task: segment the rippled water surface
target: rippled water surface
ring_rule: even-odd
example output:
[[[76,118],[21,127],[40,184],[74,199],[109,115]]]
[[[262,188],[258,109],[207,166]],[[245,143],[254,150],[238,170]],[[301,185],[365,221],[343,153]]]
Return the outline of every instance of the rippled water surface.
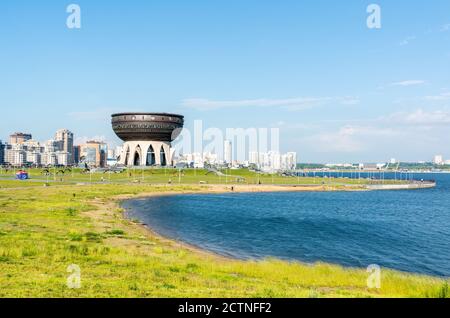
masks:
[[[404,271],[444,276],[450,276],[450,174],[418,176],[428,179],[432,178],[438,180],[438,186],[434,189],[414,191],[284,193],[267,193],[207,195],[202,194],[169,196],[126,201],[123,206],[129,210],[130,217],[139,219],[150,226],[158,233],[225,255],[240,258],[257,258],[274,257],[305,262],[321,261],[349,266],[363,267],[374,264]]]

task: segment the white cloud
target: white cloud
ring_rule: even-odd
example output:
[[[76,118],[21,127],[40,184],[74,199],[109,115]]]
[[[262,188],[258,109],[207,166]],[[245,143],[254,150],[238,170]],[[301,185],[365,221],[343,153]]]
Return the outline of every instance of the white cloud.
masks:
[[[428,112],[421,109],[415,110],[417,111],[406,113],[408,112],[403,112],[395,113],[385,118],[388,123],[390,122],[413,125],[418,126],[430,126],[443,125],[450,124],[450,112],[445,110],[428,111]]]
[[[427,83],[423,80],[407,80],[403,81],[397,82],[391,84],[391,86],[402,86],[404,87],[418,85],[424,84]]]
[[[298,111],[307,109],[333,102],[336,102],[342,105],[354,105],[359,103],[359,99],[354,97],[297,97],[299,98],[275,99],[258,99],[236,100],[225,100],[223,101],[211,100],[203,98],[198,98],[186,99],[182,101],[182,106],[193,109],[205,111],[206,110],[215,110],[224,108],[259,107],[276,107],[291,111]]]
[[[304,138],[311,144],[315,146],[313,147],[319,152],[332,152],[351,153],[355,153],[363,151],[367,148],[368,144],[367,139],[375,140],[383,140],[383,138],[391,138],[399,133],[398,131],[388,128],[369,126],[346,125],[346,126],[341,127],[336,131],[329,131]]]
[[[301,139],[304,142],[315,151],[325,153],[361,153],[369,152],[383,144],[382,148],[387,147],[394,149],[399,145],[404,146],[413,147],[415,143],[425,145],[432,144],[441,139],[442,135],[450,124],[450,111],[444,110],[425,111],[420,109],[409,112],[398,112],[373,120],[364,122],[362,121],[344,125],[323,131]]]
[[[450,92],[447,92],[436,95],[427,96],[423,99],[427,100],[432,101],[441,101],[450,100]]]
[[[409,44],[412,41],[416,39],[416,36],[409,36],[407,37],[402,41],[398,44],[401,46],[404,46]]]

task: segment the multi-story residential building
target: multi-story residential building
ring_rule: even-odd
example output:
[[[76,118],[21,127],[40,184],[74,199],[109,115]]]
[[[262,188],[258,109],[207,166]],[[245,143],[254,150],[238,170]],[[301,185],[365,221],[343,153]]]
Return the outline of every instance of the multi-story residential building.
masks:
[[[10,139],[9,143],[12,144],[20,144],[24,143],[24,142],[32,139],[32,135],[27,133],[23,133],[17,132],[11,135],[10,134]]]
[[[443,165],[444,161],[443,156],[441,155],[436,155],[434,158],[433,163],[437,165]]]
[[[49,140],[45,143],[45,152],[48,153],[55,153],[61,149],[62,148],[62,144],[61,141],[57,141],[53,139]]]
[[[81,147],[78,145],[73,147],[73,163],[77,165],[78,164],[80,163]]]
[[[27,151],[26,153],[26,157],[27,163],[36,166],[41,166],[42,164],[42,153],[37,151]]]
[[[232,142],[229,140],[225,140],[224,143],[224,162],[227,164],[231,164],[232,162]]]
[[[5,156],[4,160],[5,164],[8,164],[14,166],[22,166],[26,164],[26,154],[25,147],[21,144],[7,144],[5,150]]]
[[[87,141],[85,145],[80,145],[80,162],[83,162],[91,166],[101,167],[105,167],[107,162],[107,158],[108,148],[106,143],[99,141]]]
[[[255,151],[249,153],[249,163],[254,165],[258,165],[259,163],[259,153]]]
[[[249,152],[249,164],[254,165],[260,169],[267,171],[292,170],[296,169],[297,163],[297,156],[296,152],[289,152],[285,154],[281,154],[278,152],[272,151],[267,152]]]
[[[297,153],[295,152],[289,152],[283,155],[282,154],[281,163],[281,168],[284,170],[295,170],[297,166]]]
[[[70,156],[71,155],[67,152],[60,151],[62,152],[56,152],[57,160],[58,165],[67,166],[69,165]]]
[[[65,129],[57,131],[55,140],[50,140],[42,144],[33,140],[31,134],[17,133],[10,135],[10,143],[5,145],[4,150],[3,163],[16,166],[31,165],[37,166],[46,165],[62,165],[66,166],[72,164],[73,156],[73,134],[69,131]]]
[[[23,148],[26,152],[26,163],[32,165],[37,166],[41,165],[41,156],[44,151],[45,147],[41,146],[42,145],[38,142],[31,139],[22,143]]]
[[[54,152],[44,152],[42,156],[41,164],[47,166],[53,166],[58,165],[57,156],[58,155]]]
[[[68,154],[67,161],[67,165],[73,164],[74,160],[73,159],[73,142],[74,140],[73,133],[66,129],[61,129],[56,132],[55,137],[55,141],[59,142],[60,151]]]
[[[0,139],[0,165],[4,164],[4,154],[5,146]]]

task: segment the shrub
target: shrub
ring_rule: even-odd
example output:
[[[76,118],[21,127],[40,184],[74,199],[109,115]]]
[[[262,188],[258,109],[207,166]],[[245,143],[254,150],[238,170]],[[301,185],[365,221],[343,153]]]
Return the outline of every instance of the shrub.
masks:
[[[84,236],[88,242],[101,242],[102,237],[101,236],[100,234],[93,232],[86,232]]]
[[[70,216],[75,216],[77,214],[77,210],[74,208],[72,207],[70,207],[66,209],[67,215]]]
[[[125,235],[125,232],[123,230],[117,229],[112,229],[114,230],[107,231],[106,234],[111,235]]]

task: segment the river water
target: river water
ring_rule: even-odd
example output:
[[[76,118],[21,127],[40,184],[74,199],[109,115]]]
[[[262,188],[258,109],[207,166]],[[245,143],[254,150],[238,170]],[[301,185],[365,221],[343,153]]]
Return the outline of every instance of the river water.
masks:
[[[186,242],[207,250],[227,256],[244,259],[258,259],[270,257],[311,263],[319,261],[354,267],[366,267],[371,264],[403,271],[450,277],[450,174],[415,175],[416,179],[433,179],[438,182],[435,189],[395,191],[340,192],[243,193],[217,194],[188,194],[131,200],[123,203],[130,217],[139,219],[161,235]]]

